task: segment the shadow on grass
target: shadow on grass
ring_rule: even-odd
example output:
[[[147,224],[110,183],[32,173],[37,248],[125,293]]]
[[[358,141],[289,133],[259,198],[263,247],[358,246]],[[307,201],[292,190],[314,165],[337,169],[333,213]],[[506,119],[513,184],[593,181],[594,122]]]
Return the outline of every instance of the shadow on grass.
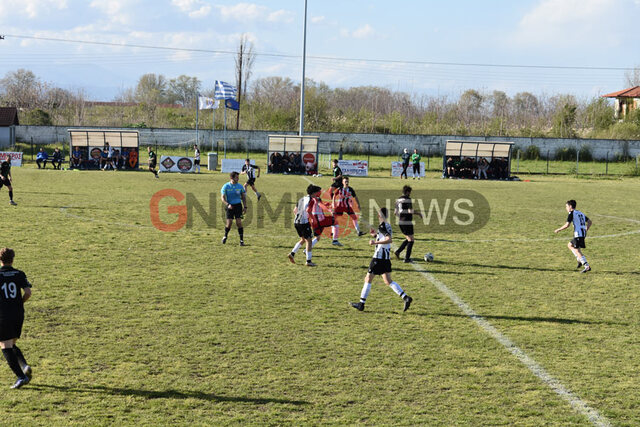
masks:
[[[464,314],[450,313],[429,313],[425,315],[435,316],[467,318],[472,317],[497,320],[510,320],[532,322],[541,322],[565,324],[578,324],[595,325],[599,324],[610,325],[625,325],[621,323],[600,321],[594,321],[575,319],[551,317],[545,317],[533,316],[529,317],[521,316],[487,315],[468,316]]]
[[[559,272],[568,271],[564,268],[560,269],[556,268],[545,268],[526,266],[507,265],[501,264],[486,264],[472,263],[458,262],[452,261],[445,264],[452,265],[457,265],[467,267],[491,268],[496,269],[519,270],[528,271],[538,271]]]
[[[199,399],[208,401],[223,402],[241,402],[257,404],[259,405],[271,403],[298,405],[305,405],[310,404],[310,402],[299,400],[282,399],[272,398],[254,398],[238,396],[227,396],[194,391],[186,391],[170,390],[158,391],[100,386],[82,386],[78,387],[53,385],[49,384],[36,384],[28,388],[38,390],[56,390],[67,393],[86,393],[107,394],[117,396],[136,396],[148,399]]]

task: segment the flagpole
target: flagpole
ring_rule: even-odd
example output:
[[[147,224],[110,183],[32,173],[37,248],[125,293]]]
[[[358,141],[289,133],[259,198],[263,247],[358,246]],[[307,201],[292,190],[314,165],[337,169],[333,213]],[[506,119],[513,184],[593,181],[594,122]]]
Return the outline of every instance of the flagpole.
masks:
[[[211,147],[211,151],[215,150],[214,149],[215,137],[215,100],[214,102],[214,107],[212,110],[212,131],[211,136],[212,134]]]
[[[301,84],[300,107],[300,117],[299,136],[302,136],[304,131],[304,119],[305,85],[305,74],[306,52],[306,42],[307,20],[307,0],[305,0],[304,13],[303,45],[302,58],[302,73]]]
[[[227,115],[226,100],[225,98],[224,109],[224,134],[223,138],[224,142],[224,159],[226,159],[226,141],[227,121]]]
[[[196,140],[195,144],[198,145],[199,142],[198,139],[199,134],[198,133],[199,105],[199,97],[200,99],[199,93],[196,93],[196,123],[195,127],[196,131]]]

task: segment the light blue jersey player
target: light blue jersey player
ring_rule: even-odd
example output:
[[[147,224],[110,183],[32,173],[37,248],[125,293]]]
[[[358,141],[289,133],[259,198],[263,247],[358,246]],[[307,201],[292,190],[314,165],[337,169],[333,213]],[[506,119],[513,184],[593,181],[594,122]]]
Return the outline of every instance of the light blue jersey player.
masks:
[[[246,200],[246,192],[244,186],[238,183],[239,177],[238,172],[230,172],[230,181],[224,184],[221,190],[221,199],[226,209],[226,219],[225,234],[221,242],[225,244],[234,218],[235,219],[240,239],[240,246],[244,246],[243,233],[242,218],[247,209]]]

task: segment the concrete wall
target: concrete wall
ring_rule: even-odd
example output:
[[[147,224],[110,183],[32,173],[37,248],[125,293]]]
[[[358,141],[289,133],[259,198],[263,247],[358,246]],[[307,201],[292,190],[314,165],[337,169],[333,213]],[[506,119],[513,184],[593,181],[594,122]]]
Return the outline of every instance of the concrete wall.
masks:
[[[344,152],[367,153],[369,149],[372,154],[397,155],[405,148],[418,148],[423,155],[427,153],[441,153],[447,140],[502,141],[514,142],[517,147],[524,150],[531,145],[537,146],[544,157],[548,151],[552,157],[558,149],[566,147],[580,148],[589,147],[595,159],[603,159],[608,155],[610,159],[617,154],[624,154],[632,156],[640,155],[640,141],[581,139],[477,137],[464,137],[452,135],[410,135],[364,134],[311,132],[310,135],[319,135],[321,151],[337,153],[341,145]],[[140,133],[141,145],[190,146],[196,142],[196,134],[194,130],[173,129],[159,129],[137,129]],[[227,130],[227,149],[237,151],[266,151],[268,134],[286,134],[295,135],[295,132],[245,131]],[[27,142],[33,140],[33,144],[49,144],[59,142],[68,142],[68,127],[44,126],[16,126],[16,141]],[[199,131],[198,140],[203,152],[211,150],[212,133],[210,129]],[[215,130],[215,139],[222,149],[223,131]],[[90,127],[82,127],[82,129],[93,129]]]

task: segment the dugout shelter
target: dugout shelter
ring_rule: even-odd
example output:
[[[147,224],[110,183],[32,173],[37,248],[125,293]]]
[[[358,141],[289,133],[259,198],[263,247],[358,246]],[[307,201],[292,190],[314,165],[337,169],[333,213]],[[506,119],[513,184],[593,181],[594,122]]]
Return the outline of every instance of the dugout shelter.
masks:
[[[80,153],[80,169],[99,169],[107,163],[108,147],[114,148],[114,157],[112,161],[118,169],[131,170],[137,170],[139,166],[139,132],[132,130],[90,129],[68,129],[69,139],[70,167],[74,167],[72,156],[74,152]]]
[[[306,135],[302,136],[294,135],[268,135],[268,173],[303,174],[313,175],[318,173],[318,161],[319,151],[318,136]]]
[[[510,179],[511,155],[514,142],[507,142],[447,140],[443,157],[443,177],[460,178],[482,178],[482,176],[488,179]],[[480,172],[484,169],[484,173]]]

